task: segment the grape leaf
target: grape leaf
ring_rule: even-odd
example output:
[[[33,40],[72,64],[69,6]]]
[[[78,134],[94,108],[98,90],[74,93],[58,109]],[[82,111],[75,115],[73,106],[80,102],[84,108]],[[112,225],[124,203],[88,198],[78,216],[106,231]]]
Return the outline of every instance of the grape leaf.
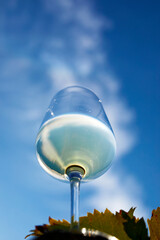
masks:
[[[128,212],[121,210],[119,214],[123,217],[123,219],[127,220],[127,221],[123,223],[124,227],[125,230],[129,237],[133,240],[138,240],[136,239],[143,240],[147,240],[149,239],[148,234],[148,228],[147,230],[145,222],[143,218],[140,219],[135,217],[133,214],[135,210],[135,208],[131,208]]]
[[[120,210],[121,214],[122,212],[127,214],[129,217],[129,218],[133,219],[131,218],[135,218],[136,219],[134,215],[134,212],[136,208],[129,208],[131,209],[127,212],[126,212],[122,210]]]
[[[25,238],[25,239],[31,236],[40,236],[51,231],[55,229],[58,230],[58,229],[67,230],[70,228],[70,223],[63,219],[62,221],[53,219],[54,218],[49,217],[49,224],[45,224],[40,226],[35,226],[35,229],[30,231],[31,233],[32,234],[28,234]]]
[[[156,208],[158,209],[152,211],[152,215],[150,220],[149,218],[147,221],[149,226],[150,233],[150,236],[151,240],[160,240],[160,207]]]
[[[32,234],[28,234],[25,238],[25,239],[31,236],[40,236],[44,234],[48,229],[48,225],[45,224],[41,226],[35,226],[35,229],[30,231],[31,233]]]
[[[127,220],[123,219],[120,215],[115,215],[111,213],[107,208],[104,213],[102,211],[101,213],[95,209],[93,214],[89,213],[84,217],[80,217],[80,225],[81,229],[82,227],[98,230],[114,236],[120,239],[121,240],[129,240],[132,238],[129,238],[124,229],[123,223]]]
[[[63,219],[62,221],[53,219],[54,218],[49,217],[49,222],[50,226],[63,226],[70,227],[70,223],[67,221]]]

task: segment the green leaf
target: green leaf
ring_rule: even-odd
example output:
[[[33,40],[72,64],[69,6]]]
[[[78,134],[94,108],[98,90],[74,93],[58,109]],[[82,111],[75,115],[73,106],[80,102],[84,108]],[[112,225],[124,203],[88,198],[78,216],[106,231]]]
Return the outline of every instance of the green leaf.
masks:
[[[127,213],[127,214],[131,219],[134,218],[134,212],[136,208],[130,208],[130,209]]]
[[[33,233],[27,235],[25,238],[25,239],[31,236],[40,236],[47,232],[48,230],[49,225],[45,224],[41,226],[35,226],[35,228],[36,229],[29,231]]]
[[[80,217],[80,227],[83,228],[83,227],[101,231],[114,236],[120,239],[121,240],[129,240],[132,238],[129,238],[124,229],[124,225],[122,224],[127,220],[125,220],[119,215],[115,215],[111,213],[107,208],[104,213],[102,211],[101,213],[95,209],[93,214],[89,213],[84,217]]]
[[[49,224],[45,224],[40,226],[35,226],[35,228],[36,229],[29,231],[33,233],[27,235],[25,238],[27,238],[31,236],[40,236],[51,231],[60,229],[65,230],[71,229],[70,228],[70,223],[63,219],[62,221],[53,219],[54,218],[49,217]]]
[[[160,240],[160,207],[158,207],[157,210],[153,210],[152,212],[152,216],[150,220],[149,218],[147,221],[149,226],[150,234],[150,239],[153,240]]]
[[[62,221],[53,219],[54,218],[49,217],[49,224],[51,224],[47,226],[63,226],[70,227],[70,223],[67,221],[63,219]]]
[[[120,213],[117,213],[118,216],[118,214],[125,220],[127,220],[123,223],[125,231],[129,237],[133,240],[147,240],[149,239],[148,234],[148,230],[147,230],[145,222],[143,218],[139,219],[137,218],[133,215],[135,210],[135,208],[131,208],[128,212],[121,210]]]

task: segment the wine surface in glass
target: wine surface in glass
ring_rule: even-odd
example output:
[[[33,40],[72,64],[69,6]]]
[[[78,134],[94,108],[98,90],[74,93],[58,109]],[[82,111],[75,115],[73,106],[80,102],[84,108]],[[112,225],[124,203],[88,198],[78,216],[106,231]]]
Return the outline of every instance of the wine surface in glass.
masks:
[[[84,177],[82,178],[82,182],[88,181],[98,177],[101,175],[109,168],[113,158],[114,158],[116,145],[115,139],[113,134],[109,127],[102,122],[93,117],[87,115],[79,114],[65,114],[56,117],[47,121],[41,128],[37,137],[36,143],[37,147],[37,155],[40,165],[52,176],[61,180],[68,180],[66,170],[69,166],[76,165],[82,167],[85,171]]]

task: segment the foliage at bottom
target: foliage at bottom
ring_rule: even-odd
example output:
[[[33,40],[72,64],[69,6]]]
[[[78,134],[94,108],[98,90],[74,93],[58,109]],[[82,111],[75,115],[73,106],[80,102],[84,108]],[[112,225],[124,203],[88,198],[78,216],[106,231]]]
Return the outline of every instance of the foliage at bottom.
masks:
[[[121,240],[160,240],[160,207],[158,207],[157,210],[153,210],[151,218],[147,220],[149,228],[149,232],[145,222],[143,218],[136,218],[134,215],[135,208],[131,208],[128,212],[121,210],[113,215],[107,208],[104,212],[100,212],[96,210],[92,213],[88,213],[87,216],[80,217],[80,229],[84,228],[97,230],[101,232],[109,234]],[[34,230],[31,230],[31,234],[27,235],[26,238],[32,236],[38,237],[39,240],[58,239],[64,239],[64,234],[66,239],[80,240],[83,239],[104,239],[104,237],[91,237],[82,235],[79,231],[71,231],[69,222],[65,220],[60,221],[49,217],[49,224],[45,224],[40,226],[36,226]],[[50,239],[49,236],[53,236]],[[150,232],[150,237],[149,235]]]

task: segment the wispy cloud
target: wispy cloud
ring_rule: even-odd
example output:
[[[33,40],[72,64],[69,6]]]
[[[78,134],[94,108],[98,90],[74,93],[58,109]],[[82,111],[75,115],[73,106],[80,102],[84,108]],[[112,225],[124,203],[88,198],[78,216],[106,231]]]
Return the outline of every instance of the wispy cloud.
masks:
[[[122,169],[119,169],[118,171],[114,169],[109,171],[98,180],[94,181],[93,183],[89,183],[89,187],[95,190],[93,195],[87,199],[86,198],[87,203],[84,204],[86,204],[94,209],[95,208],[99,210],[99,211],[103,211],[107,208],[111,210],[113,212],[118,211],[121,209],[128,211],[131,207],[137,207],[136,211],[135,212],[136,216],[141,217],[143,216],[146,220],[147,219],[149,212],[148,208],[143,204],[143,190],[140,185],[136,180],[134,176],[132,176],[127,173],[123,171],[123,175],[122,173]],[[86,185],[85,188],[87,188]]]
[[[49,70],[49,74],[51,79],[51,86],[56,87],[56,89],[60,89],[64,88],[68,86],[72,86],[76,84],[77,82],[75,78],[74,74],[67,65],[62,65],[64,64],[60,63],[55,66],[54,66]]]

